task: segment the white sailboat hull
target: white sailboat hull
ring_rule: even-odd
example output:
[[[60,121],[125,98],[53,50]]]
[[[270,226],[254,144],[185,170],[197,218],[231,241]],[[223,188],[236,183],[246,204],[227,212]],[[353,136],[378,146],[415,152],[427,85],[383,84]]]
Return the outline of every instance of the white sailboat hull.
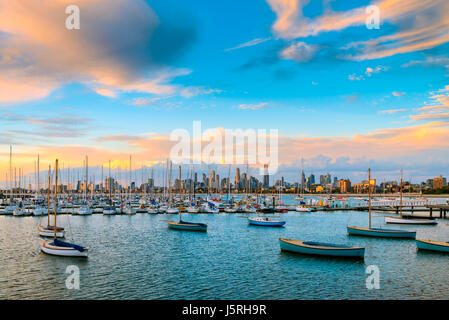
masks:
[[[295,208],[297,212],[311,212],[312,210],[311,208],[300,206],[298,206]]]
[[[38,233],[40,236],[47,237],[54,237],[55,234],[53,229],[49,229],[41,225],[38,228]],[[58,230],[56,233],[56,237],[59,238],[64,238],[65,236],[65,230]]]
[[[418,225],[435,225],[439,223],[435,220],[427,219],[408,219],[392,217],[385,217],[385,223],[394,224],[399,224]]]
[[[82,252],[73,248],[59,247],[57,247],[52,245],[53,240],[42,240],[41,243],[41,249],[44,253],[57,256],[76,257],[88,257],[88,250],[87,248],[83,251]]]

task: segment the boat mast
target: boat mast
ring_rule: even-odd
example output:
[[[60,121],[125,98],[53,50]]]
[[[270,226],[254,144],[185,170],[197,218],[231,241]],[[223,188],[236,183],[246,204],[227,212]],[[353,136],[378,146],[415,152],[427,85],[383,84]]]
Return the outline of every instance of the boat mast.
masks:
[[[368,176],[369,180],[368,181],[369,197],[369,229],[371,229],[371,184],[370,167],[368,170]]]
[[[12,205],[13,197],[12,180],[12,145],[10,145],[10,166],[9,164],[10,169],[9,178],[10,196],[10,205]]]
[[[56,221],[57,211],[57,195],[58,177],[58,159],[56,159],[55,170],[55,190],[54,209],[54,239],[56,239],[57,225]]]
[[[38,153],[37,166],[37,194],[40,195],[40,181],[39,170],[40,170],[39,166],[40,158],[39,160],[39,155]]]
[[[403,180],[402,182],[403,178],[403,172],[401,168],[400,175],[400,218],[402,218],[402,188]]]
[[[179,209],[178,207],[179,215],[179,222],[181,222],[182,221],[181,216],[181,165],[179,165],[179,177],[178,184],[179,200]]]
[[[112,199],[111,184],[112,186],[111,179],[111,162],[109,159],[109,175],[108,182],[109,196],[109,200],[111,206],[112,204]]]
[[[48,217],[48,221],[47,226],[50,226],[50,190],[51,176],[50,178],[51,172],[51,167],[49,164],[48,177],[48,186],[47,197]]]

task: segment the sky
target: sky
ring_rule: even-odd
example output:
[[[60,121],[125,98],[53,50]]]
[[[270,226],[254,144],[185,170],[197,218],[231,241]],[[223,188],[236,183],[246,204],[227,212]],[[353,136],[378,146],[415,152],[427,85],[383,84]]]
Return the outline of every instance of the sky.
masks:
[[[380,0],[376,1],[298,0],[181,0],[40,0],[0,0],[0,181],[9,171],[9,146],[13,145],[13,166],[32,173],[38,153],[43,167],[57,158],[67,166],[81,167],[86,154],[92,166],[106,165],[110,159],[114,166],[128,167],[129,154],[133,156],[135,166],[150,166],[166,160],[174,142],[169,140],[170,133],[178,128],[192,132],[193,121],[201,121],[202,129],[277,129],[279,134],[279,169],[276,175],[295,181],[303,159],[305,175],[330,173],[341,178],[364,180],[369,166],[377,180],[397,180],[401,169],[408,180],[419,181],[439,175],[449,176],[449,2],[445,0]],[[80,30],[68,30],[65,25],[68,4],[80,7]],[[366,23],[372,12],[366,9],[373,4],[379,9],[379,28],[368,28]]]

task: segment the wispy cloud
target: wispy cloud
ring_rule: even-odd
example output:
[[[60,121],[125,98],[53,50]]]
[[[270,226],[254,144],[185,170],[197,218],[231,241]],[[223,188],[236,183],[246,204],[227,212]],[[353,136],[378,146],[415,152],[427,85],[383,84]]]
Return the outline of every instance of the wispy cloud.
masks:
[[[225,49],[225,51],[231,51],[243,48],[248,47],[254,46],[268,41],[272,39],[271,37],[266,37],[268,38],[257,38],[244,43],[243,43],[231,48]]]
[[[423,120],[440,120],[445,121],[449,120],[449,85],[446,85],[445,87],[430,93],[430,103],[418,109],[419,114],[411,115],[410,118],[416,121]]]
[[[262,102],[264,103],[254,104],[256,105],[246,104],[241,104],[237,107],[240,109],[249,110],[256,110],[260,109],[265,108],[268,103],[266,102]]]
[[[379,114],[391,114],[400,113],[408,111],[408,109],[404,108],[400,108],[402,109],[395,109],[385,110],[379,111]]]
[[[449,21],[449,3],[445,0],[411,0],[405,2],[401,0],[380,0],[373,3],[379,8],[382,22],[399,26],[399,31],[388,35],[384,35],[365,41],[357,41],[344,46],[344,53],[346,59],[357,60],[377,59],[403,53],[429,49],[449,41],[449,33],[442,31],[448,29]],[[362,6],[346,11],[333,11],[328,4],[321,16],[311,18],[304,16],[303,7],[309,2],[301,0],[266,0],[278,17],[272,27],[273,32],[277,37],[289,40],[314,36],[324,32],[340,31],[352,26],[358,26],[365,27],[367,17],[366,6]],[[346,53],[350,48],[354,53]]]
[[[374,74],[379,73],[383,71],[386,71],[390,69],[390,67],[384,66],[377,66],[373,68],[371,67],[367,67],[364,73],[364,75],[362,74],[358,75],[355,73],[350,74],[348,77],[348,79],[352,81],[359,80],[363,80],[367,79],[365,77],[370,77]]]
[[[280,52],[280,57],[284,59],[288,59],[292,60],[296,62],[306,62],[312,59],[320,47],[316,45],[310,45],[300,41],[296,41],[298,42],[294,42],[285,48]]]

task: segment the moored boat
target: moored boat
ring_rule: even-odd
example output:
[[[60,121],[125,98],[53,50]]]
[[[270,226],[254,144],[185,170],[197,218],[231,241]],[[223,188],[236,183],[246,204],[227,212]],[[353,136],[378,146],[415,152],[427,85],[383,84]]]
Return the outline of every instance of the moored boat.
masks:
[[[423,250],[433,251],[444,252],[449,253],[449,242],[436,241],[430,240],[416,239],[416,244],[418,249]]]
[[[40,246],[42,252],[52,255],[68,257],[87,257],[88,251],[88,247],[82,246],[67,242],[62,241],[57,238],[58,228],[56,223],[57,211],[56,206],[58,198],[57,195],[58,189],[56,186],[58,186],[58,161],[56,158],[55,172],[55,195],[54,199],[55,203],[54,210],[54,222],[55,226],[53,228],[53,240],[41,240]],[[47,226],[47,229],[51,229],[51,226]],[[50,188],[50,182],[49,184],[49,190]]]
[[[116,209],[114,207],[110,206],[103,209],[103,215],[112,215],[116,214]]]
[[[298,212],[311,212],[312,210],[311,208],[307,207],[304,205],[299,205],[297,206],[296,206],[295,210]]]
[[[355,227],[351,226],[347,226],[347,231],[349,235],[355,235],[375,237],[392,238],[407,238],[416,239],[416,231],[398,230],[391,229],[373,228]]]
[[[258,217],[252,218],[248,217],[248,222],[250,225],[263,226],[276,227],[280,227],[284,226],[286,222],[285,221],[275,220],[270,220],[267,218]]]
[[[44,253],[52,255],[71,257],[88,257],[88,247],[81,246],[56,239],[52,240],[41,240],[41,249]]]
[[[168,224],[168,228],[173,229],[189,231],[199,231],[206,232],[207,230],[207,225],[203,223],[187,222],[182,220],[182,212],[178,208],[177,213],[179,213],[179,220],[177,221],[167,221]],[[181,181],[181,166],[179,166],[179,181]],[[180,188],[179,190],[179,198],[181,198]]]
[[[373,180],[371,180],[371,171],[372,170],[368,169],[369,193],[368,191],[369,196],[368,200],[369,216],[369,227],[363,227],[347,226],[347,231],[349,235],[367,236],[371,237],[392,238],[403,238],[416,239],[416,232],[414,231],[398,230],[392,229],[372,228],[371,217],[371,189],[373,184]]]
[[[398,224],[419,225],[436,225],[438,224],[437,220],[433,219],[420,219],[414,218],[394,217],[385,217],[385,222],[389,224]]]
[[[206,232],[207,230],[207,225],[202,223],[187,222],[185,221],[179,220],[181,221],[168,221],[168,227],[172,229],[184,230],[189,231],[199,231]]]
[[[307,241],[290,239],[286,239],[280,238],[280,247],[282,251],[286,251],[291,252],[311,255],[328,256],[336,257],[359,258],[364,258],[365,248],[361,247],[350,246],[344,245],[327,243]]]

